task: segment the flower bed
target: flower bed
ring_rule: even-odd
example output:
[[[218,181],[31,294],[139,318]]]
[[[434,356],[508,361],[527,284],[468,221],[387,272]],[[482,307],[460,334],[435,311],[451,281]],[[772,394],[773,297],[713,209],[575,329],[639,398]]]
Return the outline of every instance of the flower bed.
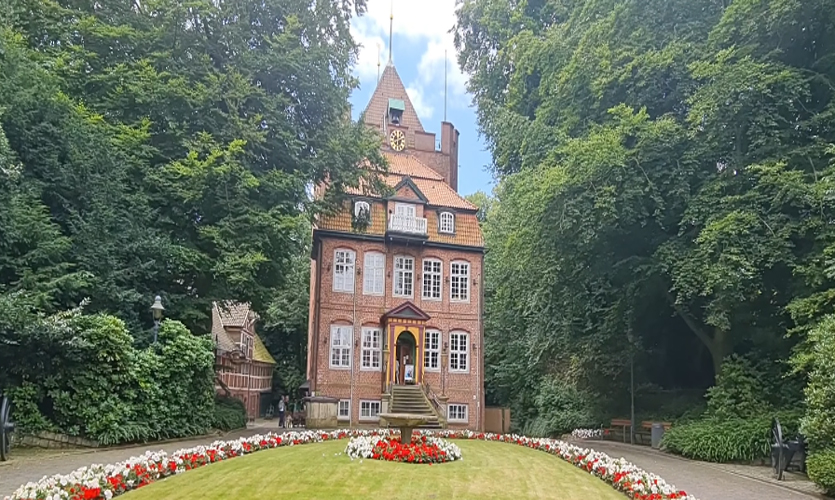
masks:
[[[351,437],[345,451],[350,458],[361,458],[421,464],[443,463],[461,459],[461,452],[458,447],[446,440],[427,435],[423,435],[407,444],[402,443],[398,437],[374,435],[370,436],[357,436]]]
[[[95,465],[79,469],[69,474],[46,477],[37,482],[24,485],[4,500],[105,500],[164,478],[216,462],[267,449],[355,437],[365,437],[369,443],[375,438],[383,439],[395,435],[389,430],[370,431],[341,430],[330,432],[308,431],[261,435],[230,441],[218,441],[210,445],[181,450],[169,455],[163,452],[150,452],[113,465]],[[691,496],[623,459],[615,459],[604,454],[556,440],[463,431],[423,431],[420,436],[432,438],[483,440],[516,444],[555,455],[603,480],[635,500],[697,500]],[[365,445],[357,444],[357,450],[365,450]]]
[[[572,431],[571,436],[572,438],[580,440],[591,439],[598,439],[604,436],[604,429],[576,429]]]

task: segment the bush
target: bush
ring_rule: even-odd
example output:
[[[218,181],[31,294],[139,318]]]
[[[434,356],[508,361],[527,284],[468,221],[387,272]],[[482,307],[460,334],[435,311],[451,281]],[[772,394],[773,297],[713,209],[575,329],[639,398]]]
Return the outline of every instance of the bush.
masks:
[[[720,463],[733,462],[748,462],[766,458],[770,456],[772,416],[761,416],[744,419],[734,419],[724,420],[708,419],[681,425],[673,426],[665,435],[661,445],[668,451],[693,459]],[[780,412],[779,417],[786,436],[792,436],[798,428],[799,415],[785,412]]]
[[[212,428],[228,431],[245,427],[247,422],[247,417],[245,407],[242,401],[232,398],[217,396],[214,405],[214,411],[212,421]]]
[[[140,351],[133,347],[133,338],[122,321],[112,316],[101,314],[83,316],[79,310],[51,317],[32,316],[32,329],[50,332],[50,356],[49,371],[7,371],[4,379],[9,382],[8,391],[13,399],[14,416],[22,433],[46,430],[88,437],[106,445],[203,434],[210,430],[214,414],[214,359],[210,339],[194,336],[178,321],[164,321],[161,326],[158,345]]]
[[[535,401],[536,415],[525,427],[524,434],[534,436],[558,436],[572,431],[577,428],[594,427],[593,399],[590,395],[564,380],[548,376],[541,384]]]
[[[766,385],[762,379],[764,374],[762,370],[757,370],[747,358],[732,356],[723,362],[721,371],[716,380],[716,385],[707,390],[707,416],[720,421],[762,415],[767,412],[769,405],[766,401]]]
[[[835,450],[830,449],[823,451],[811,453],[807,459],[807,473],[810,479],[823,488],[828,495],[835,495]]]
[[[799,368],[808,368],[809,382],[804,392],[806,399],[806,413],[802,422],[802,430],[809,443],[810,453],[807,463],[809,477],[830,494],[835,494],[835,415],[832,410],[835,406],[835,316],[830,315],[826,317],[810,332],[805,350],[800,352],[793,360]]]

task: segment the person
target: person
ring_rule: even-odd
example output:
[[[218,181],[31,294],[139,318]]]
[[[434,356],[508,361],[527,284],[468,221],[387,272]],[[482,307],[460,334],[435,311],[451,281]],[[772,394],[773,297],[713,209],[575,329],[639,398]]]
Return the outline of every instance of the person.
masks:
[[[395,363],[396,364],[395,369],[395,384],[399,384],[400,382],[400,372],[399,367],[400,369],[400,364],[399,360],[396,360]]]
[[[279,427],[284,429],[285,423],[285,419],[286,407],[285,398],[281,396],[278,407],[279,417]]]

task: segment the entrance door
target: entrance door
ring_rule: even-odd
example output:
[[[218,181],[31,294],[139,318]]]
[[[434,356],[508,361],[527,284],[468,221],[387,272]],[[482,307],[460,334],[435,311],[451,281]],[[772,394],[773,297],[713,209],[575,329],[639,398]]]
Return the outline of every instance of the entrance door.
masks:
[[[397,340],[396,351],[396,358],[397,362],[395,384],[415,383],[415,374],[416,366],[415,349],[416,343],[414,335],[407,331],[400,334]]]
[[[395,215],[401,216],[409,218],[416,218],[416,207],[412,204],[396,203],[395,208]]]

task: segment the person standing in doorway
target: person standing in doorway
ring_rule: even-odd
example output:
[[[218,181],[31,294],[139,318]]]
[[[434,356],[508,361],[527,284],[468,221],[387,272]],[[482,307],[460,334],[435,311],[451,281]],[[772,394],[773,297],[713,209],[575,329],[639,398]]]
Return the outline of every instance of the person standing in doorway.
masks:
[[[279,427],[284,429],[285,424],[286,406],[285,397],[281,397],[279,403],[278,407],[279,419]]]

